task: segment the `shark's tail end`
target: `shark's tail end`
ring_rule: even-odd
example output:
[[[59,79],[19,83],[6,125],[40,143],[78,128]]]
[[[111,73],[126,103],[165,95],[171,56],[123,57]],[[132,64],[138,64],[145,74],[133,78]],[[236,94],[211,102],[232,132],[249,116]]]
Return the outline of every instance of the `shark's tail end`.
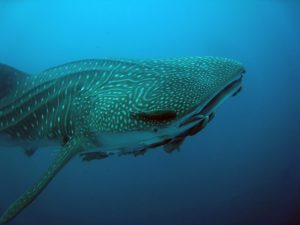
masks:
[[[4,225],[10,222],[14,217],[11,217],[7,212],[7,210],[0,218],[0,225]]]

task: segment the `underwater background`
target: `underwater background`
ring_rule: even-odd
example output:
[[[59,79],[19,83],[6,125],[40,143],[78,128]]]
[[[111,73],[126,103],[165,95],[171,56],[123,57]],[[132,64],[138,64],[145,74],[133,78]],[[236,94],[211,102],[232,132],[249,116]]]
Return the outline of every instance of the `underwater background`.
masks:
[[[0,62],[33,74],[53,66],[80,59],[112,57],[117,58],[164,58],[186,56],[219,56],[231,58],[241,61],[247,69],[244,79],[242,92],[234,98],[230,98],[217,110],[215,119],[198,135],[187,139],[179,151],[168,155],[160,149],[151,151],[142,157],[113,157],[100,161],[82,162],[78,156],[70,162],[35,202],[9,224],[14,225],[64,225],[68,224],[113,225],[300,225],[300,61],[300,2],[296,0],[248,0],[243,1],[175,0],[43,0],[0,0]],[[22,151],[2,148],[0,152],[0,213],[25,190],[39,178],[55,156],[56,149],[42,149],[29,159]]]

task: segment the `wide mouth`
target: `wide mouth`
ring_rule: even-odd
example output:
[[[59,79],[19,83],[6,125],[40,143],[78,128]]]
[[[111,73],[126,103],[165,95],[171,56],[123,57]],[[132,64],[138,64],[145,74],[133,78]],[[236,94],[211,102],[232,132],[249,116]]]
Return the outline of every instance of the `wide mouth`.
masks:
[[[234,96],[241,91],[241,85],[242,77],[238,78],[240,79],[234,81],[229,84],[216,95],[210,100],[200,112],[199,114],[203,115],[207,115],[213,110],[228,97],[233,96]]]
[[[188,116],[188,118],[183,121],[179,126],[180,127],[193,123],[200,121],[198,120],[202,120],[205,118],[209,118],[209,117],[215,110],[217,108],[230,96],[234,96],[240,92],[242,88],[241,84],[242,82],[243,75],[242,75],[238,77],[240,78],[235,79],[222,89],[215,95],[206,102],[206,103],[199,106],[194,110],[193,111],[192,115]]]

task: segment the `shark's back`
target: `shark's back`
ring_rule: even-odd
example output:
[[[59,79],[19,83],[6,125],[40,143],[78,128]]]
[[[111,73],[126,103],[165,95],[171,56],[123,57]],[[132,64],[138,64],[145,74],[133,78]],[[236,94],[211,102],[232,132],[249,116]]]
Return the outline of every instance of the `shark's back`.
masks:
[[[54,67],[35,75],[28,75],[11,67],[3,65],[0,69],[0,76],[2,88],[0,95],[0,132],[4,131],[10,135],[19,138],[23,138],[38,139],[42,137],[61,136],[67,136],[74,132],[72,128],[72,121],[69,116],[72,110],[71,106],[73,102],[74,96],[86,90],[96,89],[105,92],[106,87],[113,91],[121,88],[117,87],[121,80],[127,82],[146,79],[157,79],[163,75],[157,73],[159,65],[164,63],[147,61],[129,60],[115,60],[105,59],[103,60],[85,60],[73,62]],[[158,66],[147,65],[154,63]]]
[[[132,60],[112,60],[108,59],[98,60],[91,59],[89,60],[84,60],[76,61],[53,67],[46,70],[40,73],[33,75],[29,75],[14,68],[4,64],[0,64],[0,89],[1,87],[0,96],[0,106],[3,106],[5,104],[9,104],[17,98],[23,95],[29,91],[43,84],[46,84],[54,80],[65,78],[76,78],[77,75],[83,75],[90,73],[97,72],[112,71],[130,70],[133,67],[139,66],[139,64]]]
[[[193,60],[197,60],[197,57],[187,57],[185,58],[181,58],[158,60],[141,60],[107,59],[93,59],[76,61],[53,67],[35,75],[30,75],[18,70],[4,64],[0,64],[0,107],[9,104],[16,99],[33,89],[43,84],[49,83],[54,80],[65,78],[75,78],[76,80],[79,75],[83,76],[87,74],[92,74],[97,72],[99,76],[104,73],[116,74],[121,73],[122,75],[130,77],[134,73],[138,71],[144,72],[144,73],[153,71],[168,72],[175,71],[179,73],[181,69],[185,69],[185,64],[189,63]]]

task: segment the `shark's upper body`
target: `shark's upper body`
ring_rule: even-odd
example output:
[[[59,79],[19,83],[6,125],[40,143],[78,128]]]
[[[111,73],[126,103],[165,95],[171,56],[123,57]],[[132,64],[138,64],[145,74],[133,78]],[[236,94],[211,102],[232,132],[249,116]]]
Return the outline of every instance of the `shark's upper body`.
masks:
[[[186,137],[198,133],[213,117],[215,108],[228,97],[240,91],[242,75],[245,71],[242,65],[234,60],[212,57],[187,57],[163,60],[87,60],[70,63],[49,69],[37,75],[28,75],[5,65],[0,65],[0,79],[2,86],[0,93],[0,127],[1,143],[16,145],[29,149],[34,149],[44,144],[48,146],[49,142],[61,146],[57,157],[41,180],[10,206],[0,219],[0,224],[5,224],[13,218],[34,199],[47,185],[59,170],[76,154],[81,154],[84,160],[101,159],[113,154],[142,154],[151,149],[163,146],[168,153],[179,147]]]

